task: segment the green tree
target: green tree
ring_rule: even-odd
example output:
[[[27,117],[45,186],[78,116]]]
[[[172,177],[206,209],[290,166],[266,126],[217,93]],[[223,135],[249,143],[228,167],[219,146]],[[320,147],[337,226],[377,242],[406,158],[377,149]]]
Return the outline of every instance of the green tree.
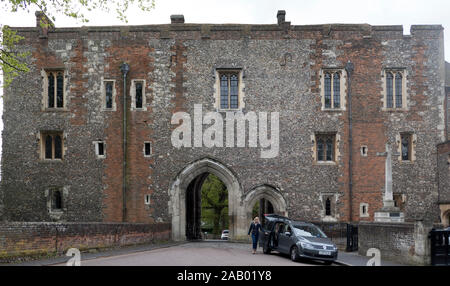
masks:
[[[228,191],[225,184],[216,176],[213,174],[209,174],[202,186],[201,194],[202,202],[202,221],[207,225],[212,225],[212,234],[220,234],[222,229],[228,229]]]
[[[97,11],[109,12],[114,11],[118,19],[128,23],[126,13],[131,5],[136,5],[143,11],[149,11],[154,8],[154,0],[2,0],[0,3],[0,9],[12,13],[20,11],[27,11],[36,10],[45,13],[48,18],[56,22],[56,15],[63,15],[85,23],[90,21],[85,15],[86,12]],[[26,63],[26,59],[30,53],[23,52],[18,49],[17,45],[22,38],[13,31],[7,26],[0,26],[0,64],[4,77],[4,86],[9,85],[15,77],[22,73],[28,72],[29,68]],[[40,23],[44,28],[49,23]]]

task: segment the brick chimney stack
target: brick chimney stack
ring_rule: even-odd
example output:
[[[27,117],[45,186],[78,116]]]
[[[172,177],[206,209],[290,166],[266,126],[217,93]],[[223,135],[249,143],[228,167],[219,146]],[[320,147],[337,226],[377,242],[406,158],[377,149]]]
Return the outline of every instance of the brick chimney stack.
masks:
[[[47,38],[49,29],[54,28],[54,23],[41,11],[37,11],[35,12],[36,20],[36,26],[39,30],[39,37],[42,38]]]
[[[285,19],[286,11],[284,10],[278,10],[277,15],[278,25],[282,25],[285,21]]]
[[[172,25],[173,24],[180,24],[184,23],[185,19],[184,21],[184,15],[171,15],[170,17]]]

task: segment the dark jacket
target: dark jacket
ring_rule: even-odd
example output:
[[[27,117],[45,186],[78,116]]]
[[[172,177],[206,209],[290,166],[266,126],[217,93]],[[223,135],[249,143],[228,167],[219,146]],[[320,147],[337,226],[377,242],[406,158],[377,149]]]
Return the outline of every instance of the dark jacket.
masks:
[[[262,229],[262,228],[260,223],[256,224],[253,222],[252,222],[249,229],[248,233],[250,236],[250,233],[257,235],[259,234],[259,230]]]

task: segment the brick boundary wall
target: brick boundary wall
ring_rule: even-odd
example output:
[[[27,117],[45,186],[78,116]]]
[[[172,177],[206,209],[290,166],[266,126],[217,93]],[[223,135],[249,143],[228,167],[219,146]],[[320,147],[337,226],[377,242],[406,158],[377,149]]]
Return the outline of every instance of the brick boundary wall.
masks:
[[[170,240],[171,234],[171,225],[167,223],[150,224],[130,223],[75,222],[60,223],[48,222],[7,222],[5,223],[0,223],[0,262],[9,262],[17,260],[23,260],[34,257],[58,255],[64,253],[70,248],[74,247],[83,250],[103,248],[112,248],[122,246],[156,242]]]
[[[430,242],[428,236],[431,229],[439,226],[417,221],[418,222],[398,223],[386,223],[360,222],[358,232],[359,245],[358,254],[366,256],[368,248],[376,248],[380,250],[382,260],[388,260],[410,265],[430,265],[431,261],[430,254]]]

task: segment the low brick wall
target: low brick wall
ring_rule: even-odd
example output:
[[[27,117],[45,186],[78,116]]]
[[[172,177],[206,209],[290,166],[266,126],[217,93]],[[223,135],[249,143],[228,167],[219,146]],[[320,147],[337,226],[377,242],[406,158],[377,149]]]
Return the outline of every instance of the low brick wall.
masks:
[[[418,265],[430,265],[430,244],[428,235],[433,226],[431,225],[426,225],[421,222],[409,223],[386,223],[360,222],[358,231],[359,241],[359,247],[358,251],[360,255],[366,256],[368,248],[376,248],[380,250],[382,260],[389,260],[405,264]]]
[[[0,262],[7,262],[34,256],[46,256],[65,253],[68,249],[73,247],[82,250],[101,248],[108,248],[170,240],[171,234],[171,225],[166,223],[162,224],[117,223],[79,222],[58,223],[46,222],[8,222],[6,223],[0,223]]]

